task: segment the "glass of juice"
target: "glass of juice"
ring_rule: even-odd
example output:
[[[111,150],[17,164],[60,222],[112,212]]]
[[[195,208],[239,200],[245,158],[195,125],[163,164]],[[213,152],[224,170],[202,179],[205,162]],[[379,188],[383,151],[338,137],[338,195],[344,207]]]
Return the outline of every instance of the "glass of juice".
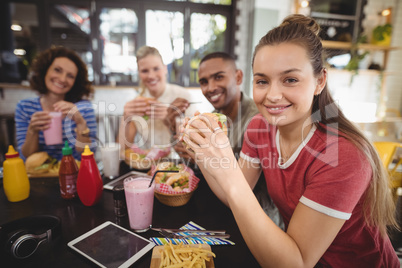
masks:
[[[136,232],[145,232],[151,228],[152,224],[152,220],[154,197],[154,183],[149,187],[152,177],[144,175],[135,175],[129,177],[124,180],[124,188],[126,199],[127,209],[129,217],[130,228]]]

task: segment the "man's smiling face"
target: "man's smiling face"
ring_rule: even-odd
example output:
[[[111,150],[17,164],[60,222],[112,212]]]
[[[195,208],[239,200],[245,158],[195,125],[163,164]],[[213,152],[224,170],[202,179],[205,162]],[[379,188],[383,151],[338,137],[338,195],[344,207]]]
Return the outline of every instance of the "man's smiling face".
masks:
[[[226,106],[230,104],[236,95],[238,82],[237,81],[237,72],[235,68],[234,64],[221,58],[213,58],[205,61],[200,64],[198,72],[199,80],[200,87],[204,95],[208,100],[212,104],[216,110],[221,110],[226,108]]]

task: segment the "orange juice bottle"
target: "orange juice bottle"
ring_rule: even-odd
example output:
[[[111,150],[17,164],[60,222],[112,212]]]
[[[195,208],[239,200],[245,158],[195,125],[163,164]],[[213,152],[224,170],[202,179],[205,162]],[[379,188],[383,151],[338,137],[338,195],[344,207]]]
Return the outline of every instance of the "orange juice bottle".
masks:
[[[14,147],[10,144],[8,151],[5,155],[6,159],[3,163],[3,186],[5,194],[10,202],[16,202],[24,200],[28,198],[30,193],[30,184],[25,167],[23,160],[19,157],[19,153],[15,151]]]

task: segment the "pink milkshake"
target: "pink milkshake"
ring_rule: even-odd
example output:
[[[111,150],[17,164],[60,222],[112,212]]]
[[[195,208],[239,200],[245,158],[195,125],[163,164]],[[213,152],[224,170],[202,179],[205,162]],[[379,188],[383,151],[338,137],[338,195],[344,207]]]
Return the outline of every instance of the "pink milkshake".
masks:
[[[62,113],[60,112],[51,112],[48,114],[52,116],[50,128],[47,129],[43,131],[46,145],[50,145],[61,144],[63,143],[62,137],[63,139],[62,130]]]
[[[151,227],[152,223],[152,219],[154,196],[154,184],[148,187],[151,180],[151,176],[132,176],[124,180],[124,187],[129,218],[130,226],[135,232],[145,232]]]

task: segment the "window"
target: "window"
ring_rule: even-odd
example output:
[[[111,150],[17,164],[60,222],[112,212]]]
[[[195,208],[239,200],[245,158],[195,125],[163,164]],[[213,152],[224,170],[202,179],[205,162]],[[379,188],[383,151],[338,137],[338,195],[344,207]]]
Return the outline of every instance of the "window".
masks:
[[[50,40],[52,46],[64,46],[76,51],[87,65],[90,80],[93,80],[93,75],[92,56],[90,52],[90,38],[91,30],[90,26],[89,7],[86,5],[75,5],[57,4],[52,6],[51,5],[50,26]]]
[[[39,45],[37,41],[39,36],[39,24],[37,14],[37,8],[35,4],[21,3],[11,3],[7,6],[3,3],[4,8],[0,8],[0,16],[4,17],[9,17],[10,21],[6,24],[0,25],[3,34],[6,33],[6,35],[1,36],[0,40],[2,47],[0,62],[0,82],[9,82],[16,83],[27,79],[29,67],[39,48]]]
[[[136,64],[135,51],[137,47],[138,20],[136,13],[133,9],[123,8],[103,8],[100,13],[100,32],[101,46],[99,49],[102,55],[102,74],[106,77],[106,81],[113,85],[118,84],[128,84],[138,82],[137,68]]]
[[[171,83],[182,84],[185,78],[183,76],[184,36],[183,35],[184,31],[184,17],[183,13],[158,10],[146,10],[146,44],[157,48],[161,55],[165,64],[168,66],[168,70],[169,80]]]
[[[13,63],[15,77],[9,77],[8,81],[18,82],[26,80],[31,60],[35,57],[36,53],[53,45],[61,45],[74,49],[87,64],[90,78],[95,84],[102,85],[110,84],[115,85],[138,85],[138,74],[135,54],[138,48],[144,45],[154,46],[159,50],[169,71],[169,82],[185,86],[198,86],[197,71],[199,61],[206,54],[213,51],[222,51],[233,53],[234,0],[185,0],[179,1],[157,0],[138,0],[134,1],[120,0],[111,1],[95,0],[6,0],[5,5],[10,6],[10,11],[4,10],[0,14],[12,16],[11,21],[21,20],[29,31],[18,33],[14,30],[11,35],[11,40],[5,41],[14,44],[16,49],[26,49],[23,56],[23,50],[11,50],[8,60]],[[0,75],[0,82],[5,82],[4,75]],[[18,71],[25,65],[25,71]]]
[[[190,42],[191,46],[191,61],[190,65],[191,67],[190,78],[191,84],[198,84],[198,73],[197,71],[200,60],[206,55],[212,52],[217,51],[225,51],[225,34],[227,23],[227,18],[219,14],[212,14],[193,13],[191,16],[191,38]]]

